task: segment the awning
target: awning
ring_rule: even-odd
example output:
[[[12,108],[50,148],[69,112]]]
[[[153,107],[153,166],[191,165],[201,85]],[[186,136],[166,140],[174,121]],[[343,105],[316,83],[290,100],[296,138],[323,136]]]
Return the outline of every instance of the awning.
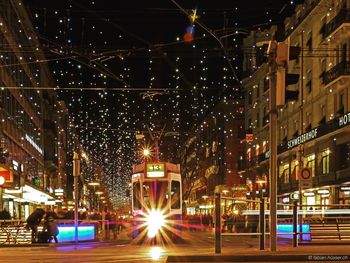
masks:
[[[9,195],[10,196],[14,196],[22,202],[26,202],[37,203],[37,204],[42,203],[48,203],[48,201],[53,201],[56,199],[55,198],[48,194],[42,191],[36,189],[28,185],[26,185],[17,190],[9,189],[5,189],[4,193]]]

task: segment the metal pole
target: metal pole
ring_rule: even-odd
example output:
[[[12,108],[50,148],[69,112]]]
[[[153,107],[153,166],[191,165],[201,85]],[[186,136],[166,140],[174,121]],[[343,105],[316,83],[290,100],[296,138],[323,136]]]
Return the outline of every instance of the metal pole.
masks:
[[[221,194],[219,193],[215,193],[215,253],[219,254],[220,252],[221,254],[221,242],[222,244],[221,235]]]
[[[78,178],[80,174],[80,162],[79,158],[78,153],[74,152],[73,157],[73,167],[74,185],[74,218],[75,236],[75,243],[78,243]]]
[[[299,107],[299,120],[300,134],[303,134],[303,96],[303,88],[304,84],[303,80],[304,74],[304,54],[303,50],[304,46],[304,30],[302,30],[301,33],[301,51],[300,76],[300,81],[299,92],[300,96]],[[298,159],[299,169],[298,173],[299,189],[299,200],[300,210],[304,209],[303,208],[302,205],[302,191],[300,177],[300,173],[303,166],[303,144],[300,144],[298,148]],[[303,217],[302,213],[300,213],[299,218],[299,223],[300,241],[304,240],[303,239],[302,229]]]
[[[265,248],[265,206],[264,202],[263,193],[262,193],[260,198],[259,221],[260,236],[259,237],[260,250],[264,250]]]
[[[3,189],[0,185],[0,211],[3,211]]]
[[[277,249],[277,188],[277,118],[276,95],[276,74],[277,66],[275,61],[276,53],[276,47],[277,43],[274,40],[270,42],[271,47],[269,55],[269,89],[270,87],[269,96],[269,104],[270,108],[269,115],[269,120],[270,124],[269,131],[270,156],[269,167],[269,181],[270,203],[270,251],[276,251]]]
[[[298,207],[298,202],[295,200],[293,203],[293,247],[298,247],[298,211],[297,213]]]

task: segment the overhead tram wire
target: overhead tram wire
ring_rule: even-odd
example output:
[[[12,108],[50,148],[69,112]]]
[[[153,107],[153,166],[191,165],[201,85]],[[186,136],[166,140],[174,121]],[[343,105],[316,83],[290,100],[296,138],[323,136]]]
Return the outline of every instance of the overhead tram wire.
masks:
[[[220,46],[223,51],[225,57],[227,61],[231,71],[238,84],[241,85],[237,74],[232,64],[226,49],[221,40],[213,31],[207,27],[197,19],[193,22],[197,24],[203,29],[207,32],[218,42]],[[190,13],[189,13],[180,5],[174,0],[169,0],[174,4],[188,17],[190,16]]]
[[[78,58],[76,58],[72,57],[71,59],[76,61],[84,65],[100,72],[118,81],[129,88],[130,84],[126,82],[117,76],[108,69],[99,63],[94,61],[93,63],[99,67],[98,69],[90,64],[92,62],[90,61],[89,61],[90,63],[88,63]],[[56,45],[57,48],[59,48],[59,51],[62,47],[62,45],[60,45],[51,40],[46,38],[42,36],[38,36],[42,39],[49,42],[50,43]],[[77,55],[81,57],[84,57],[89,60],[90,59],[88,58],[87,58],[83,55],[78,53],[77,51],[71,50],[69,50],[73,52],[72,53]],[[65,47],[68,51],[69,49],[70,48],[65,46]],[[52,52],[55,54],[58,54],[54,52]],[[60,54],[59,52],[58,55]]]
[[[63,88],[57,87],[24,87],[16,86],[10,87],[0,86],[1,91],[2,90],[6,89],[13,90],[57,90],[55,91],[62,90],[85,91],[107,91],[105,92],[114,91],[136,91],[134,92],[141,91],[160,91],[169,92],[174,91],[172,92],[177,92],[180,90],[185,90],[183,89],[163,88],[146,88],[118,87],[109,87],[111,88],[105,87],[61,87]]]
[[[150,49],[152,49],[153,45],[153,44],[135,34],[112,22],[107,20],[103,17],[93,12],[75,1],[73,1],[78,7],[82,9],[87,11],[89,13],[105,22],[110,24],[114,27],[126,34],[141,42],[146,45]],[[172,69],[173,71],[177,73],[186,85],[191,89],[194,85],[180,72],[182,71],[176,71],[176,67],[175,66],[163,53],[164,52],[160,52],[159,48],[155,49],[162,57],[168,64]]]

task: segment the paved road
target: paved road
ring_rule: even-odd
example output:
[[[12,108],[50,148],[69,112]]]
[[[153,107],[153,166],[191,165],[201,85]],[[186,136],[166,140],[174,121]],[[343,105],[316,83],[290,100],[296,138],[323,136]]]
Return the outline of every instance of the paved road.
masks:
[[[35,262],[42,263],[70,263],[74,262],[78,263],[101,262],[165,262],[169,255],[181,256],[179,255],[203,255],[210,256],[214,255],[214,240],[211,234],[207,232],[188,232],[185,236],[186,243],[178,244],[172,244],[164,246],[138,245],[127,243],[121,244],[117,242],[103,243],[89,243],[77,245],[72,245],[45,247],[22,247],[0,248],[0,263],[4,262],[9,263],[16,262],[31,263]],[[223,255],[257,255],[260,259],[271,254],[267,251],[260,252],[257,248],[258,240],[253,238],[245,237],[226,237],[223,243]],[[342,246],[320,247],[315,246],[311,247],[301,247],[297,249],[292,249],[290,243],[284,241],[279,244],[280,251],[276,253],[280,255],[289,253],[300,255],[305,254],[318,256],[326,253],[336,255],[342,254],[343,255],[350,254],[348,249]],[[331,262],[329,261],[324,261],[314,258],[315,260],[310,262]]]

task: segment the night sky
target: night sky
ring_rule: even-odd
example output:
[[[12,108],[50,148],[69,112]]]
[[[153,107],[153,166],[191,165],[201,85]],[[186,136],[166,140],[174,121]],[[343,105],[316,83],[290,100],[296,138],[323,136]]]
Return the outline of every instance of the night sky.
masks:
[[[60,1],[24,0],[27,6],[38,34],[57,85],[59,98],[65,100],[74,121],[82,144],[94,163],[103,167],[105,180],[109,183],[111,201],[120,206],[125,200],[125,191],[130,180],[131,167],[137,160],[136,131],[147,132],[146,125],[155,130],[159,130],[165,125],[165,132],[176,132],[175,136],[164,137],[160,149],[162,160],[177,162],[177,150],[180,145],[218,101],[229,98],[241,99],[241,88],[236,78],[240,79],[241,72],[240,65],[242,59],[240,45],[242,38],[251,30],[282,22],[299,1],[233,1],[217,0],[213,1],[131,0]],[[185,12],[192,15],[195,11],[201,26],[192,22]],[[221,44],[210,34],[211,32],[221,40]]]

